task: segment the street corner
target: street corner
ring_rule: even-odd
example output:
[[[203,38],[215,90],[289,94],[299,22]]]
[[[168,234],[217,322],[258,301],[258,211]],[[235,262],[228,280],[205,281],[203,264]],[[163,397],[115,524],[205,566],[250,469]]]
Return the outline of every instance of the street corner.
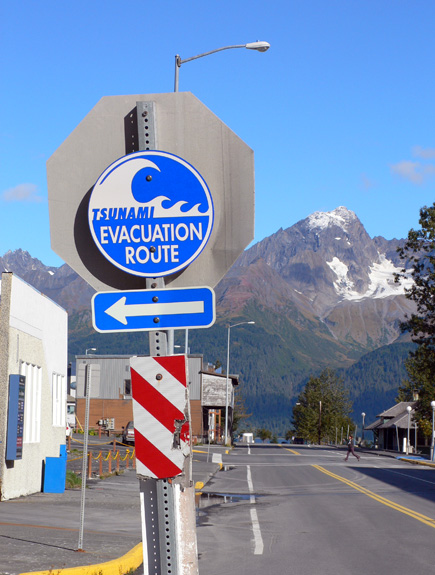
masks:
[[[53,569],[41,571],[23,572],[18,575],[53,575],[54,572],[57,575],[94,575],[98,572],[98,575],[123,575],[135,571],[143,562],[143,547],[141,542],[127,553],[119,558],[103,563],[62,569]]]

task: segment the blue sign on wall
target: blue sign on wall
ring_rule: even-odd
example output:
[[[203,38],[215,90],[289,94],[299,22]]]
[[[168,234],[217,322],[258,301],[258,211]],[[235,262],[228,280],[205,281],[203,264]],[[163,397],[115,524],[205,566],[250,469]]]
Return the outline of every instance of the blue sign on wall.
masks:
[[[100,332],[145,331],[153,331],[165,329],[178,329],[203,328],[210,327],[215,322],[215,293],[210,287],[196,287],[194,288],[180,288],[174,289],[101,292],[94,294],[92,301],[92,312],[94,329]]]
[[[98,179],[91,193],[88,214],[90,230],[96,245],[105,258],[122,270],[134,275],[146,277],[163,277],[177,272],[188,266],[203,250],[210,236],[213,227],[214,211],[211,194],[205,181],[196,169],[183,159],[164,151],[141,151],[122,157],[109,166]]]
[[[25,383],[25,376],[14,374],[9,375],[9,389],[8,412],[7,432],[6,455],[6,460],[15,460],[22,459],[23,442],[24,420]]]

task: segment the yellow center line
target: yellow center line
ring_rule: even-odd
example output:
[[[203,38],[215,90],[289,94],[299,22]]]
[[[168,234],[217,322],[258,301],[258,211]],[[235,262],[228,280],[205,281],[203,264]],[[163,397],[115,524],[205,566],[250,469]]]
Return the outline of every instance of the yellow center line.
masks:
[[[298,451],[288,448],[283,448],[286,450],[292,453],[292,454],[299,455]]]
[[[416,519],[421,522],[431,527],[435,528],[435,520],[431,518],[389,500],[353,482],[333,473],[322,467],[314,464],[313,467],[325,474],[346,484],[356,490],[381,503],[389,507]]]

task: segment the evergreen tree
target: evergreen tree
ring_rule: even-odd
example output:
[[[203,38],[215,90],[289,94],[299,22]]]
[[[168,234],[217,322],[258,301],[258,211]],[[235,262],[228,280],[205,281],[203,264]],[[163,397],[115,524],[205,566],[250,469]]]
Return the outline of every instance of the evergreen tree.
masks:
[[[415,417],[419,424],[420,429],[427,435],[431,434],[432,409],[430,405],[431,401],[435,400],[435,203],[430,207],[423,207],[420,211],[419,223],[421,228],[417,230],[411,229],[404,246],[398,249],[398,253],[403,261],[408,263],[408,269],[402,269],[395,279],[399,282],[413,280],[411,287],[405,287],[405,296],[416,304],[416,312],[407,317],[401,325],[403,331],[410,332],[412,340],[417,344],[416,350],[411,352],[406,363],[406,367],[408,378],[399,389],[398,400],[403,401],[413,401],[416,392],[418,396]]]
[[[263,428],[261,428],[256,430],[256,436],[257,436],[263,441],[266,439],[271,439],[272,437],[272,433],[270,430]]]
[[[342,380],[338,378],[333,370],[326,369],[317,377],[311,377],[299,396],[298,401],[293,410],[293,424],[296,435],[312,443],[318,443],[335,441],[336,430],[349,426],[352,430],[354,425],[351,419],[352,404],[349,398],[349,393],[344,387]]]
[[[246,420],[250,418],[252,414],[248,413],[247,412],[244,400],[238,385],[235,390],[234,397],[233,427],[232,425],[233,433],[234,433],[240,429],[245,427]]]

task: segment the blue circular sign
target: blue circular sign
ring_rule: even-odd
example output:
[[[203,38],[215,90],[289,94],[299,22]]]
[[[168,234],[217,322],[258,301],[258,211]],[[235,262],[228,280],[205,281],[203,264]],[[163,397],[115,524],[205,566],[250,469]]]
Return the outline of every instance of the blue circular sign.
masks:
[[[170,153],[159,151],[140,151],[120,158],[105,170],[98,179],[91,193],[89,204],[88,217],[91,234],[100,252],[117,267],[131,274],[147,277],[159,277],[172,274],[186,268],[203,250],[211,234],[214,216],[212,197],[205,181],[196,169],[184,160]]]

